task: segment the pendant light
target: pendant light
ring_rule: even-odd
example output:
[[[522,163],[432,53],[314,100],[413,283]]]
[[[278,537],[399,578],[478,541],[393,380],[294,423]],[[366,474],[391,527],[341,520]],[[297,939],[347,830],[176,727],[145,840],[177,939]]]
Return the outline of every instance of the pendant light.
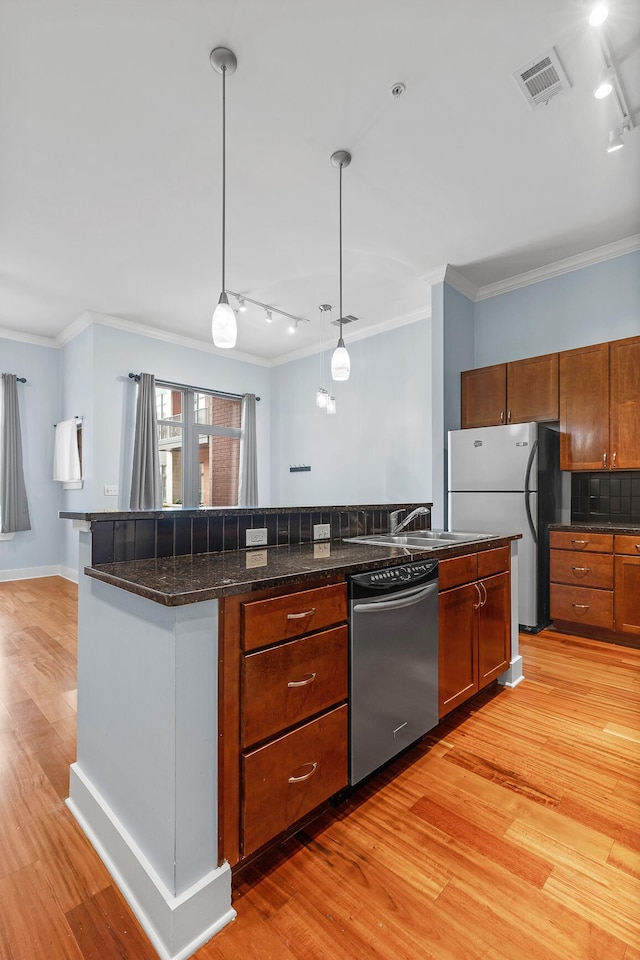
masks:
[[[235,72],[237,65],[237,58],[232,51],[224,47],[217,47],[210,53],[210,63],[215,71],[222,74],[222,269],[221,273],[222,289],[219,299],[212,316],[212,336],[214,345],[220,348],[232,348],[236,346],[237,332],[237,325],[235,313],[229,303],[225,287],[226,222],[226,76]]]
[[[351,154],[345,150],[340,150],[333,153],[330,159],[332,164],[339,169],[339,337],[337,346],[332,356],[331,365],[331,374],[334,381],[347,381],[350,374],[350,360],[348,352],[345,346],[342,334],[343,316],[343,307],[342,303],[343,283],[342,278],[343,274],[342,239],[342,169],[351,163]]]

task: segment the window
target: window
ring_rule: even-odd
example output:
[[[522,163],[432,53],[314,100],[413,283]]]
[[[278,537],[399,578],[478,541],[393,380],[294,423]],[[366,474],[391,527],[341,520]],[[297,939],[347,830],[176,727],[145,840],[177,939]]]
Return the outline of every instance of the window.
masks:
[[[156,394],[160,464],[164,506],[232,506],[238,503],[238,483],[242,406],[240,397],[156,381]]]

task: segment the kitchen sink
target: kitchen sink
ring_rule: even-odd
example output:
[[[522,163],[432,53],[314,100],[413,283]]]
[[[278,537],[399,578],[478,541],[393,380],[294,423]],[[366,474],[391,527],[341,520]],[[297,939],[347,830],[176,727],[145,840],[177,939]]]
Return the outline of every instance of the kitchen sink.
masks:
[[[445,547],[495,538],[498,535],[485,533],[431,530],[394,534],[387,534],[367,535],[350,538],[344,538],[345,542],[350,542],[383,546],[410,547],[426,550],[437,549]]]

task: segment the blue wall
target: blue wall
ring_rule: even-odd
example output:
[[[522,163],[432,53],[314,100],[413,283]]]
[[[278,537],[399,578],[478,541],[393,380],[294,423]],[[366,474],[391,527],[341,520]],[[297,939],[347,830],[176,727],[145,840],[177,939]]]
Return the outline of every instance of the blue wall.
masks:
[[[445,282],[433,286],[431,318],[348,344],[353,363],[350,381],[333,385],[339,412],[332,418],[315,408],[315,392],[321,381],[321,360],[318,355],[269,368],[141,335],[100,321],[100,315],[88,315],[90,325],[60,350],[10,339],[0,339],[0,369],[27,377],[28,383],[19,387],[27,486],[33,529],[0,543],[0,578],[76,571],[78,535],[57,511],[128,507],[136,387],[127,373],[149,371],[161,379],[242,393],[250,391],[263,397],[257,407],[260,503],[285,506],[434,500],[433,526],[446,524],[446,431],[459,426],[459,374],[461,370],[640,334],[640,250],[473,304]],[[52,479],[53,423],[75,415],[83,416],[83,490],[62,492]],[[104,484],[119,484],[120,497],[104,497]],[[310,473],[289,473],[290,464],[311,464]],[[330,386],[329,351],[325,352],[325,386]]]
[[[474,311],[474,368],[636,335],[640,334],[640,250],[499,295],[476,303]]]
[[[333,383],[330,376],[330,351],[325,352],[323,385],[336,396],[337,412],[333,417],[316,407],[316,391],[322,380],[322,362],[320,354],[274,367],[273,372],[272,444],[271,451],[273,504],[282,506],[425,501],[431,499],[431,400],[430,321],[423,320],[347,344],[351,359],[351,376],[347,382]],[[311,472],[290,473],[290,465],[310,465]]]

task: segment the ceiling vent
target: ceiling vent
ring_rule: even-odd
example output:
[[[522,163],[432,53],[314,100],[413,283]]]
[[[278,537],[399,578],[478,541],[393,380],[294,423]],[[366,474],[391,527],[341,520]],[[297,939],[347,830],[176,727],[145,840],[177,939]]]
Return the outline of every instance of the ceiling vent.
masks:
[[[532,109],[545,105],[554,97],[570,88],[570,83],[560,63],[555,48],[552,49],[513,74],[514,78],[527,102]]]
[[[342,325],[344,326],[357,321],[359,319],[353,315],[347,315],[342,318]],[[340,319],[336,319],[331,321],[332,324],[338,326],[340,325]]]

